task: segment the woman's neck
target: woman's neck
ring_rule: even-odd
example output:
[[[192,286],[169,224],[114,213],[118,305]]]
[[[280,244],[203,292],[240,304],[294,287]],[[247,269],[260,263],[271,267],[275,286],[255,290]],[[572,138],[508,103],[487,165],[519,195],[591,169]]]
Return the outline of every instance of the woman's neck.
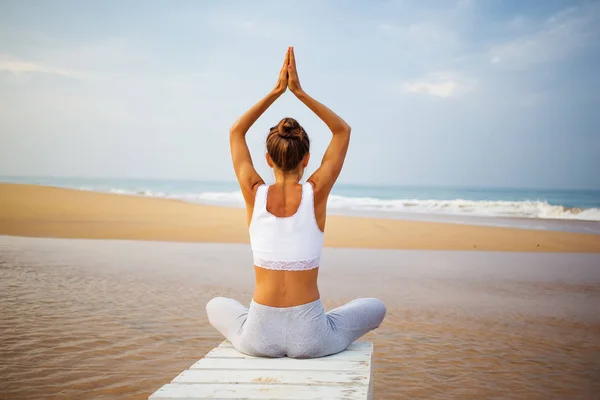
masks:
[[[275,185],[280,186],[292,186],[298,184],[303,174],[299,172],[294,172],[284,173],[275,171]]]

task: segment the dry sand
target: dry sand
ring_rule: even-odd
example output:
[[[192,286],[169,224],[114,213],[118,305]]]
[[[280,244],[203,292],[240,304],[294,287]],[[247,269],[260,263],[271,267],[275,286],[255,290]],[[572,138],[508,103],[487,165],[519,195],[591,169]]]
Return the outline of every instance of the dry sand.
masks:
[[[241,209],[191,204],[176,200],[160,199],[98,193],[40,186],[13,184],[0,184],[0,234],[16,236],[69,238],[117,239],[192,242],[248,243],[248,235],[245,223],[245,211]],[[325,239],[326,247],[350,247],[386,249],[485,250],[492,251],[535,252],[600,252],[600,235],[549,231],[504,228],[412,221],[341,216],[333,215],[328,217]]]

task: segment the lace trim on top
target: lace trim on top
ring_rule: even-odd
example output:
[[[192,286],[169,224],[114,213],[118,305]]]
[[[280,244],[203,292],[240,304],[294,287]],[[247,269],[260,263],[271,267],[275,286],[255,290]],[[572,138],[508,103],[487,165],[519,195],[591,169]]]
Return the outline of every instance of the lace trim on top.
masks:
[[[310,260],[288,261],[277,261],[267,260],[254,257],[254,264],[259,267],[275,270],[308,270],[313,269],[319,267],[320,262],[320,258]]]

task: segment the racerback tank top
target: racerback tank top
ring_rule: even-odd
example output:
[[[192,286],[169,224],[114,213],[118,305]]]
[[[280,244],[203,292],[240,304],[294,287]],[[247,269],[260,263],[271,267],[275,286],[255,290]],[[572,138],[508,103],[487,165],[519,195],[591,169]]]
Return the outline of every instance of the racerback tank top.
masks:
[[[254,265],[267,269],[282,270],[310,270],[319,266],[324,240],[324,233],[318,228],[314,210],[314,194],[312,184],[308,183],[302,184],[302,197],[296,213],[288,217],[277,217],[266,210],[267,196],[269,186],[264,184],[258,187],[256,192],[254,208],[249,229],[251,247],[253,253]]]

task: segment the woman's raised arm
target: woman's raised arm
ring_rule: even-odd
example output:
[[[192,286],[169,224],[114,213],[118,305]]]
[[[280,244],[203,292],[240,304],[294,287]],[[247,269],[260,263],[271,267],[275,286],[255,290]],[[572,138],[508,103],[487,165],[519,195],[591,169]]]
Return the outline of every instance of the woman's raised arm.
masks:
[[[313,173],[309,179],[313,184],[316,190],[322,198],[326,198],[338,177],[343,166],[349,143],[351,128],[345,121],[331,110],[307,94],[301,87],[298,77],[293,47],[290,52],[290,59],[288,67],[288,86],[294,95],[318,116],[328,127],[332,133],[332,138],[322,160],[320,167]]]
[[[247,204],[253,204],[254,194],[255,188],[264,181],[255,170],[245,137],[247,132],[256,121],[285,91],[287,87],[288,73],[287,66],[289,62],[290,53],[290,49],[287,50],[283,66],[280,72],[276,87],[268,94],[240,117],[233,125],[230,129],[230,147],[234,170],[244,197]]]

